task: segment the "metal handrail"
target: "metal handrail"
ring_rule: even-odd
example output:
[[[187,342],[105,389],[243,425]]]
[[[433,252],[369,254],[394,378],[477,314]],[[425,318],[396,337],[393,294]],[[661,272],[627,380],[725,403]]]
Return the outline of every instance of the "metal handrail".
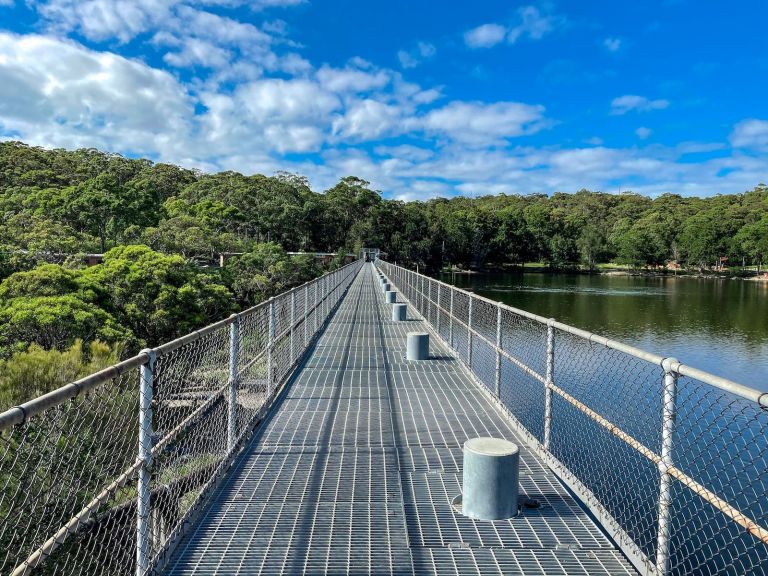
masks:
[[[627,354],[660,366],[666,357],[655,354],[613,339],[517,308],[508,305],[460,288],[442,281],[398,266],[401,269],[429,280],[449,289],[466,295],[471,298],[479,300],[521,316],[546,325],[551,323],[553,327],[592,342]],[[676,363],[672,370],[682,376],[688,376],[756,403],[763,407],[768,408],[768,393],[678,362]],[[454,320],[467,327],[466,323],[453,315]],[[484,337],[477,330],[471,329],[474,335]],[[430,303],[436,304],[429,296],[424,295]],[[440,307],[447,314],[453,316],[450,312]],[[380,262],[393,266],[396,266],[382,260]]]
[[[142,352],[114,365],[70,383],[64,385],[57,389],[19,405],[7,409],[0,414],[0,432],[21,424],[31,417],[55,407],[123,374],[147,362],[150,356]],[[156,347],[152,349],[159,358],[185,345],[196,341],[208,334],[233,322],[233,315]],[[289,294],[317,282],[339,270],[354,266],[356,261],[337,270],[328,272],[316,278],[290,289],[281,295]],[[274,297],[237,314],[243,318],[269,306]],[[316,309],[319,303],[311,309]]]
[[[210,394],[206,400],[159,440],[152,442],[150,429],[141,429],[139,457],[134,464],[124,471],[98,494],[13,570],[13,576],[28,574],[88,522],[91,514],[139,473],[138,500],[139,513],[137,574],[142,574],[149,569],[149,560],[146,544],[146,526],[142,527],[142,507],[149,499],[149,476],[145,474],[153,457],[160,454],[176,438],[186,430],[229,389],[235,394],[240,375],[254,363],[267,357],[270,363],[274,343],[285,338],[307,319],[311,313],[319,310],[335,291],[347,281],[353,268],[361,263],[356,261],[316,278],[246,310],[152,349],[147,349],[126,360],[18,406],[11,408],[0,414],[0,432],[26,422],[29,418],[56,407],[135,368],[141,369],[139,396],[146,405],[140,411],[145,426],[151,426],[151,402],[155,360],[225,326],[239,326],[241,319],[267,307],[272,317],[269,344],[240,368],[237,361],[237,342],[230,349],[230,378]],[[309,307],[305,308],[300,319],[296,318],[292,308],[290,324],[278,334],[274,334],[274,304],[277,299],[289,297],[295,303],[294,293],[313,284],[321,285],[324,280],[335,274],[339,280],[324,287],[324,293]],[[225,460],[232,454],[237,445],[231,429],[237,412],[229,411],[228,451]],[[276,386],[284,383],[289,378],[299,359],[294,357],[292,347],[289,367]],[[273,397],[272,382],[269,381],[267,395]],[[330,312],[332,306],[328,306],[326,312]],[[223,468],[220,463],[217,473]]]
[[[614,524],[614,534],[620,542],[629,545],[628,555],[639,569],[649,574],[666,574],[668,570],[671,522],[671,480],[675,479],[740,526],[762,543],[768,545],[768,530],[675,466],[672,459],[672,438],[674,431],[677,376],[688,376],[713,387],[756,403],[760,408],[768,408],[768,394],[732,381],[683,364],[673,358],[666,358],[602,336],[495,301],[426,276],[380,260],[384,267],[392,267],[395,271],[413,277],[404,279],[415,295],[416,309],[429,311],[430,305],[436,308],[438,321],[442,311],[450,320],[450,342],[445,342],[453,349],[453,323],[457,324],[467,331],[467,360],[460,359],[473,374],[472,353],[472,338],[476,337],[496,353],[496,383],[495,398],[500,402],[500,358],[504,357],[524,372],[544,385],[545,393],[544,420],[544,440],[541,444],[527,429],[523,428],[534,446],[549,461],[569,472],[549,451],[551,428],[551,393],[555,393],[606,430],[655,464],[660,474],[657,551],[656,561],[652,563],[599,502],[593,512]],[[661,455],[657,453],[554,383],[552,378],[553,364],[554,328],[661,367],[664,373],[663,389],[664,395]],[[501,310],[532,320],[547,327],[547,374],[542,375],[501,347]],[[485,302],[497,309],[496,342],[472,326],[472,300]],[[449,310],[431,298],[431,290],[424,291],[424,280],[437,284],[439,298],[441,287],[449,290],[451,306]],[[453,312],[454,293],[466,295],[468,302],[467,322],[459,318]],[[573,479],[582,492],[590,492],[577,477]]]

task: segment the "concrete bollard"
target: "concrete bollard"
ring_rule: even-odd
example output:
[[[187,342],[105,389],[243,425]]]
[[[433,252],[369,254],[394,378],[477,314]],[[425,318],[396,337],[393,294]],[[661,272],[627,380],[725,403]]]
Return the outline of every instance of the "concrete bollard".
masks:
[[[385,302],[388,303],[393,303],[393,305],[396,301],[396,291],[390,291],[392,290],[385,292]]]
[[[390,291],[390,284],[386,282],[385,281],[382,285],[383,292],[385,293],[389,291]]]
[[[515,444],[503,439],[481,437],[467,440],[464,444],[463,457],[463,493],[461,497],[462,512],[465,516],[482,520],[496,520],[510,518],[518,514],[519,470],[519,447]]]
[[[403,303],[395,303],[392,308],[392,321],[405,321],[407,316],[407,304]]]
[[[421,333],[411,332],[407,334],[407,342],[406,353],[407,360],[427,360],[429,357],[429,333]]]

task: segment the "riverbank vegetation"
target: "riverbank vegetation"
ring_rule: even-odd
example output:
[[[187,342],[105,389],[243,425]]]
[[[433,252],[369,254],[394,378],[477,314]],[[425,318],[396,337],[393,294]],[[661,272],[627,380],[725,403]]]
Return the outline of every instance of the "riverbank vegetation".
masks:
[[[77,361],[85,367],[165,341],[258,302],[320,273],[322,268],[313,257],[288,256],[287,251],[326,252],[346,253],[367,245],[382,248],[390,260],[434,271],[451,264],[468,270],[507,266],[534,261],[554,269],[578,266],[593,270],[609,262],[636,268],[656,268],[670,263],[699,272],[731,265],[762,266],[768,256],[768,188],[762,185],[746,193],[697,198],[666,194],[654,199],[631,193],[616,195],[582,190],[573,194],[501,195],[408,202],[384,199],[363,180],[350,175],[322,193],[312,191],[304,177],[285,173],[246,176],[232,171],[213,174],[86,149],[73,151],[41,149],[10,141],[0,144],[0,359],[3,363],[0,388],[14,387],[8,366],[15,361],[23,375],[31,358],[47,367],[33,378],[53,384],[78,373]],[[240,253],[219,267],[220,253]],[[87,254],[101,254],[96,265],[88,266]],[[47,387],[36,384],[36,393]]]

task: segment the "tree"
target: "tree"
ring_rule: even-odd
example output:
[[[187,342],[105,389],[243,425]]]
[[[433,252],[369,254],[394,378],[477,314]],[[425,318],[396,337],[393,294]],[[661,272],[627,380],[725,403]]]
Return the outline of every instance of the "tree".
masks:
[[[22,403],[58,388],[68,383],[117,363],[120,355],[120,346],[111,346],[105,342],[94,341],[86,345],[77,338],[71,346],[62,350],[47,350],[37,344],[31,344],[26,350],[15,353],[5,360],[0,360],[0,411]]]
[[[257,245],[249,252],[231,259],[226,262],[223,272],[223,278],[242,307],[250,307],[293,286],[308,280],[317,275],[318,268],[311,256],[290,258],[278,243],[262,243]]]
[[[29,343],[34,343],[46,349],[55,349],[62,350],[70,346],[78,339],[88,342],[98,339],[110,343],[133,343],[134,339],[131,331],[119,324],[111,314],[73,295],[55,296],[18,297],[10,300],[0,308],[0,352],[7,353],[13,349],[22,349]]]
[[[759,221],[743,226],[736,235],[734,240],[741,248],[758,266],[758,274],[760,273],[762,265],[768,257],[768,215],[764,215]]]
[[[582,262],[587,265],[590,270],[594,269],[605,248],[605,239],[597,226],[590,224],[586,224],[582,229],[577,241],[577,245]]]
[[[119,322],[130,328],[138,338],[152,345],[167,341],[224,317],[235,310],[231,292],[221,283],[181,257],[162,254],[142,245],[116,247],[105,254],[103,264],[83,270],[83,277],[98,284],[110,297],[106,309],[115,315]]]

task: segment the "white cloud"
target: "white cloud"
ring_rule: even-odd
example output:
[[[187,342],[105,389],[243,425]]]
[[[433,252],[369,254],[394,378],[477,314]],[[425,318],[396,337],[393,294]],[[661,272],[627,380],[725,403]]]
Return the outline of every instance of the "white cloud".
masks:
[[[741,121],[734,128],[730,136],[730,141],[733,146],[740,148],[744,148],[758,150],[768,150],[768,121],[751,118]]]
[[[562,17],[555,17],[542,14],[539,9],[533,6],[525,6],[518,9],[518,14],[521,21],[520,24],[510,29],[507,35],[507,42],[513,44],[519,39],[527,37],[534,40],[540,39],[545,35],[554,29],[556,24],[563,21]]]
[[[653,131],[650,128],[646,127],[638,127],[635,131],[635,133],[639,139],[643,140],[647,139],[651,135]]]
[[[398,59],[401,65],[404,69],[408,69],[416,67],[426,60],[435,56],[436,48],[433,44],[426,42],[419,42],[414,50],[409,51],[401,50],[397,53]]]
[[[166,63],[176,67],[189,67],[198,65],[209,68],[221,68],[225,66],[230,62],[232,55],[229,51],[213,44],[207,41],[194,38],[190,38],[181,42],[181,47],[179,51],[171,52],[166,53],[163,58]]]
[[[467,31],[464,35],[465,44],[471,48],[486,48],[494,46],[502,42],[506,36],[507,30],[505,27],[498,24],[488,23]]]
[[[499,102],[487,104],[478,102],[452,102],[443,107],[435,109],[426,114],[423,124],[427,132],[445,135],[454,140],[470,144],[486,144],[509,138],[533,133],[547,127],[551,124],[544,116],[544,107],[513,102]]]
[[[373,140],[397,130],[399,124],[401,120],[401,112],[398,107],[370,99],[365,99],[354,103],[346,110],[345,114],[333,123],[333,130],[334,134],[343,138],[348,138],[366,140]]]
[[[76,31],[91,40],[100,41],[112,38],[116,38],[122,42],[126,42],[169,18],[172,8],[179,0],[135,0],[131,1],[111,0],[49,0],[35,4],[39,12],[50,24],[54,29],[65,32]]]
[[[0,33],[0,124],[5,132],[13,133],[32,143],[51,146],[96,146],[109,150],[133,151],[137,153],[153,154],[169,152],[172,141],[183,141],[189,134],[193,105],[187,92],[172,75],[114,54],[89,50],[77,44],[43,36]]]
[[[619,38],[612,38],[610,37],[603,40],[603,45],[606,50],[613,53],[618,52],[622,47],[622,40]]]
[[[471,48],[490,48],[504,41],[512,45],[521,39],[527,38],[533,40],[539,40],[565,22],[565,18],[561,16],[544,14],[536,6],[523,6],[517,10],[518,21],[517,25],[507,26],[496,23],[488,23],[469,30],[464,35],[465,44]]]
[[[177,76],[144,63],[49,36],[0,34],[0,138],[20,138],[33,144],[70,147],[89,146],[212,170],[230,169],[270,173],[282,169],[306,174],[317,189],[332,186],[341,175],[354,174],[371,181],[375,187],[400,198],[422,198],[460,193],[543,192],[588,188],[616,191],[617,187],[653,194],[667,191],[705,195],[749,189],[768,174],[768,157],[724,150],[725,143],[684,142],[672,147],[637,145],[630,148],[608,148],[599,137],[574,147],[518,145],[519,138],[554,126],[542,106],[517,102],[444,101],[443,87],[412,84],[400,73],[354,57],[344,67],[313,66],[285,36],[285,25],[253,26],[204,11],[218,0],[195,0],[194,4],[163,0],[152,3],[157,13],[147,14],[148,1],[136,0],[130,9],[106,0],[84,0],[71,8],[102,6],[105,11],[86,24],[73,15],[76,30],[121,40],[133,34],[146,34],[171,66],[194,69]],[[542,38],[563,20],[523,9],[515,26],[505,27],[500,42]],[[729,140],[735,148],[757,151],[768,150],[768,120],[747,119],[735,126]],[[614,114],[665,108],[670,103],[627,94],[611,102]],[[434,56],[434,46],[421,42],[407,53],[419,60]],[[696,161],[686,154],[709,152],[706,160]],[[643,126],[635,132],[642,141],[651,131]],[[293,161],[290,153],[304,153],[308,159]],[[45,5],[67,5],[67,0],[52,0]],[[125,36],[115,33],[122,22]]]
[[[664,99],[657,99],[653,100],[643,96],[635,95],[623,95],[612,100],[611,105],[611,114],[618,115],[622,115],[628,112],[633,111],[643,112],[647,111],[664,109],[669,106],[669,101]]]
[[[350,62],[348,66],[342,69],[323,66],[317,72],[316,76],[321,85],[327,90],[334,92],[366,92],[377,89],[382,89],[392,81],[392,75],[384,71],[372,69],[367,63],[355,62]]]

